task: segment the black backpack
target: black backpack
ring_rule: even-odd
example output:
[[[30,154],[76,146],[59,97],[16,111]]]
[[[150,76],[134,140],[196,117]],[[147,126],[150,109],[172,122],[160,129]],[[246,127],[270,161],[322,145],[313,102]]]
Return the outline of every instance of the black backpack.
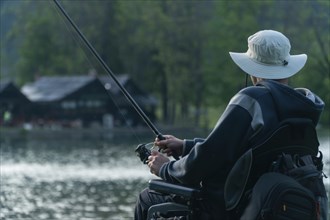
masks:
[[[327,220],[328,204],[325,188],[323,183],[322,160],[322,154],[317,158],[319,144],[313,123],[307,119],[287,119],[281,123],[279,127],[272,133],[266,141],[259,145],[252,148],[243,154],[235,164],[227,178],[225,186],[225,199],[227,210],[232,214],[232,219],[253,220],[265,219],[270,220]]]
[[[254,187],[251,194],[251,198],[240,219],[244,220],[261,219],[281,219],[312,220],[317,219],[316,205],[313,193],[301,185],[296,181],[294,179],[280,173],[270,172],[261,176]]]

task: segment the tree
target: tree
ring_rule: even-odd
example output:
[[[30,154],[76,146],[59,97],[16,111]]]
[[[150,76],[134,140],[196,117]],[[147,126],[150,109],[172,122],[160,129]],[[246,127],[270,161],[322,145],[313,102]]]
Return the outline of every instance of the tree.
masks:
[[[245,75],[230,59],[228,51],[241,52],[247,49],[247,37],[259,30],[266,29],[274,29],[282,32],[290,38],[292,45],[292,54],[307,53],[309,58],[306,67],[292,81],[294,86],[308,87],[330,103],[329,50],[329,2],[324,0],[308,1],[257,1],[252,4],[246,1],[111,1],[94,0],[96,1],[60,1],[66,10],[104,60],[115,73],[127,73],[146,90],[158,96],[161,101],[161,113],[164,121],[170,124],[191,122],[198,126],[201,122],[201,113],[213,108],[219,108],[217,117],[233,95],[245,85]],[[54,6],[47,1],[35,1],[25,0],[16,7],[1,7],[1,15],[10,18],[11,24],[16,16],[13,28],[5,28],[6,35],[2,33],[2,45],[17,45],[18,56],[3,51],[16,50],[6,46],[2,51],[1,61],[6,60],[19,60],[10,64],[16,68],[1,67],[1,71],[12,71],[6,74],[15,76],[21,84],[31,80],[38,75],[86,74],[90,69],[94,69],[100,74],[105,72]],[[330,118],[329,113],[321,120],[328,122]],[[328,105],[326,111],[330,112]]]
[[[130,50],[135,56],[129,56],[129,63],[133,67],[139,67],[129,72],[139,72],[139,76],[146,75],[145,81],[150,82],[151,88],[159,92],[162,101],[163,117],[164,121],[171,123],[175,121],[175,117],[178,113],[181,119],[186,121],[189,116],[189,106],[195,106],[198,112],[202,105],[203,89],[204,85],[200,67],[204,38],[202,25],[206,19],[206,14],[209,8],[205,7],[206,3],[192,4],[189,2],[163,2],[157,1],[134,5],[122,3],[122,10],[121,17],[118,18],[121,24],[122,29],[122,35],[126,36],[128,32],[130,36],[122,50],[126,55],[125,51],[134,47],[136,50]],[[195,117],[197,125],[199,117]],[[138,60],[139,64],[133,59]]]

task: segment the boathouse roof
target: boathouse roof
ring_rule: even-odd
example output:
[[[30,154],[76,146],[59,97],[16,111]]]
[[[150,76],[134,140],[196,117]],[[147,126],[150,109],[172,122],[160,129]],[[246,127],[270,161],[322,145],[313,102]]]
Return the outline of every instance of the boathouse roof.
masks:
[[[62,99],[92,82],[99,79],[93,76],[44,76],[46,77],[41,77],[37,80],[35,82],[24,85],[21,90],[23,94],[25,94],[31,101],[36,102],[48,102],[57,101]]]
[[[0,82],[0,97],[2,102],[7,101],[12,102],[13,100],[17,100],[14,102],[17,102],[19,100],[25,102],[29,102],[28,98],[27,98],[13,82],[9,80],[3,80],[1,81]]]
[[[119,87],[110,76],[95,76],[88,75],[84,76],[47,76],[41,77],[32,83],[25,84],[21,89],[22,93],[32,102],[52,102],[59,101],[79,90],[91,83],[95,81],[99,81],[103,86],[106,92],[110,93],[111,98],[116,98],[116,103],[119,105],[125,105],[129,104],[126,99],[123,95]],[[144,105],[150,105],[154,106],[158,103],[156,98],[148,94],[138,87],[131,79],[128,74],[117,75],[116,78],[119,82],[128,92],[134,99],[137,102]]]

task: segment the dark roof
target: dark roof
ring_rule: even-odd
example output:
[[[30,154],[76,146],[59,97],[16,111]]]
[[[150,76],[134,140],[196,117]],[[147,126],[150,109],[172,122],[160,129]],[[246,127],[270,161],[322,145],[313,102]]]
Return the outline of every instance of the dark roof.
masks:
[[[20,100],[21,102],[26,104],[27,102],[31,103],[30,102],[28,99],[13,82],[8,80],[9,81],[5,81],[3,79],[0,83],[0,95],[1,99],[0,101],[9,102],[13,102],[13,100]]]
[[[153,96],[148,94],[139,87],[134,83],[132,81],[128,74],[120,74],[122,75],[115,76],[117,80],[127,91],[137,103],[151,105],[157,105],[158,103],[157,99]],[[99,78],[100,80],[103,84],[106,90],[110,91],[113,94],[118,96],[119,94],[123,96],[123,94],[119,87],[112,78],[112,77],[107,75],[105,76],[100,76]],[[122,104],[128,102],[125,100],[117,100],[117,103]]]
[[[14,86],[12,82],[10,81],[0,81],[0,92],[4,91],[4,90],[10,86]]]
[[[51,77],[42,77],[32,83],[24,85],[21,90],[23,94],[24,94],[32,101],[44,102],[57,101],[74,92],[96,79],[94,76],[53,76]]]
[[[100,76],[99,78],[101,82],[102,82],[104,86],[107,90],[111,91],[111,93],[116,94],[121,93],[121,91],[119,87],[115,82],[110,76]],[[115,76],[118,82],[124,87],[125,87],[125,85],[129,80],[129,76],[126,74],[120,74],[122,75]]]

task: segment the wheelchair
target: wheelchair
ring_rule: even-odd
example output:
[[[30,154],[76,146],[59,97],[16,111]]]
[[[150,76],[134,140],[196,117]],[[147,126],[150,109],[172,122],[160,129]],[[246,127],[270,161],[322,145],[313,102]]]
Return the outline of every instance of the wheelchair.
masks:
[[[228,175],[225,186],[225,197],[226,207],[229,212],[236,209],[243,199],[243,195],[249,189],[246,187],[252,187],[256,180],[251,177],[260,176],[267,171],[267,167],[261,164],[268,164],[275,160],[278,154],[283,152],[291,154],[297,154],[304,155],[308,154],[313,155],[317,155],[319,145],[315,129],[311,121],[299,118],[294,118],[283,121],[278,128],[274,129],[261,144],[250,149],[239,158]],[[201,190],[180,185],[168,183],[161,180],[154,179],[149,181],[149,189],[156,193],[167,195],[174,195],[183,199],[184,203],[168,202],[151,206],[148,211],[148,220],[165,219],[196,220],[200,212],[199,207],[195,204],[202,199],[202,195]],[[258,162],[254,160],[258,157]],[[238,184],[236,180],[240,180]]]

